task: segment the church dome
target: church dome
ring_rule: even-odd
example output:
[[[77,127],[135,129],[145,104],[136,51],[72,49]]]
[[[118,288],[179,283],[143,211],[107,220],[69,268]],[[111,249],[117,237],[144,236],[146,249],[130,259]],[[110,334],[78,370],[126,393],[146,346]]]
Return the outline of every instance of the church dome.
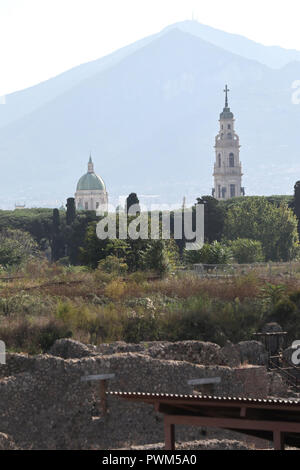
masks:
[[[94,169],[93,163],[91,157],[90,158],[88,166],[88,172],[81,177],[78,182],[77,187],[77,191],[90,191],[94,190],[99,191],[106,191],[105,184],[101,177],[95,174]]]
[[[105,185],[103,180],[98,176],[94,173],[90,173],[88,172],[79,179],[77,186],[77,191],[86,190],[96,190],[105,191]]]

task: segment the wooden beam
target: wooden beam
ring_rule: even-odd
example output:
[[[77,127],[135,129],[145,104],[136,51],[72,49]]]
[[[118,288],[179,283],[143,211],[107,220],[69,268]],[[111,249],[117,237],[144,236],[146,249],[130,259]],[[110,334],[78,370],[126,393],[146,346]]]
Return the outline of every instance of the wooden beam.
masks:
[[[165,414],[164,419],[164,424],[165,444],[165,450],[175,450],[175,425],[169,421],[169,416]]]
[[[285,449],[284,438],[284,433],[277,430],[273,432],[273,436],[274,448],[276,450],[283,450]]]
[[[88,375],[81,377],[81,381],[83,382],[94,381],[100,381],[100,389],[99,387],[100,395],[100,401],[102,413],[103,417],[107,412],[107,380],[115,378],[115,374],[101,374],[99,375]]]
[[[195,426],[203,426],[229,429],[233,429],[265,431],[272,431],[273,433],[277,431],[291,433],[300,433],[300,422],[291,422],[258,420],[222,417],[195,416],[179,415],[168,415],[168,422],[175,424]]]
[[[107,384],[107,380],[101,380],[100,383],[100,401],[103,415],[106,415],[107,411],[107,402],[106,398]]]

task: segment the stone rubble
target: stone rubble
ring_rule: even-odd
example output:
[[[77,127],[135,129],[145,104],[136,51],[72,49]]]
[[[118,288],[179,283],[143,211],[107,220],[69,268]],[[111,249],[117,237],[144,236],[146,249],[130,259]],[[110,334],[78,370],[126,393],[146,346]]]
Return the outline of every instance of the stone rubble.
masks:
[[[69,339],[56,341],[48,354],[36,356],[21,354],[7,354],[7,365],[0,365],[0,446],[5,448],[36,449],[112,449],[153,444],[163,441],[163,429],[162,416],[154,411],[152,406],[128,402],[115,397],[108,397],[108,413],[103,417],[100,404],[99,382],[81,382],[83,375],[104,374],[115,374],[115,379],[108,381],[108,390],[117,391],[186,394],[199,393],[200,389],[187,383],[190,379],[221,377],[221,383],[214,385],[213,393],[217,395],[262,398],[270,396],[287,396],[287,387],[275,373],[269,373],[264,365],[265,354],[260,343],[248,342],[237,345],[228,344],[223,348],[215,344],[191,341],[177,343],[157,342],[136,344],[116,343],[96,347],[82,344]],[[200,429],[182,426],[175,435],[182,441],[204,440]],[[224,431],[215,438],[223,441]]]

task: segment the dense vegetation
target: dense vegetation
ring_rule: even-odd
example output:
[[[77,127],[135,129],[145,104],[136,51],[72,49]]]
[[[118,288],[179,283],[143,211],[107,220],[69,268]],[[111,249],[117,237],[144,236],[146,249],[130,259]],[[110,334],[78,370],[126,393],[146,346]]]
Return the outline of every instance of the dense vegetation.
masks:
[[[9,349],[34,353],[47,350],[57,338],[70,337],[86,342],[95,343],[123,340],[131,342],[161,340],[172,341],[194,339],[224,343],[228,339],[234,342],[248,339],[268,321],[278,321],[288,332],[289,339],[300,338],[300,280],[297,274],[292,278],[282,273],[281,277],[270,279],[262,278],[257,270],[224,279],[201,279],[189,271],[189,264],[200,263],[208,264],[249,263],[295,260],[299,258],[300,183],[296,183],[294,198],[280,197],[249,197],[220,202],[208,196],[196,200],[205,206],[205,244],[200,250],[185,251],[185,240],[121,240],[99,239],[96,234],[96,226],[99,219],[94,212],[82,211],[76,213],[73,198],[68,198],[66,211],[39,209],[11,211],[0,211],[0,338],[5,341]],[[131,215],[129,209],[132,204],[140,204],[135,193],[127,198],[126,204],[129,220],[137,222],[141,214]],[[171,233],[175,215],[171,215]]]
[[[160,279],[147,272],[126,273],[126,268],[113,257],[109,257],[95,270],[79,267],[67,267],[46,262],[30,262],[17,272],[19,278],[9,281],[1,276],[0,287],[0,338],[5,341],[10,350],[34,353],[45,351],[59,338],[67,337],[94,344],[123,340],[129,342],[164,340],[170,341],[189,340],[200,340],[216,342],[222,346],[227,339],[233,342],[250,339],[267,321],[278,321],[288,333],[288,341],[300,337],[300,277],[268,280],[261,279],[255,272],[227,279],[202,279],[187,272],[179,272]]]
[[[152,269],[156,262],[157,250],[161,251],[160,255],[162,272],[167,271],[166,266],[169,262],[202,262],[208,264],[214,264],[231,262],[246,263],[266,261],[288,261],[298,257],[299,239],[298,235],[300,207],[298,182],[295,186],[295,199],[284,197],[246,197],[220,202],[211,197],[207,196],[197,200],[197,204],[204,204],[205,216],[205,241],[207,245],[202,251],[189,254],[185,253],[185,240],[176,240],[177,249],[173,242],[154,243],[149,240],[99,240],[96,234],[96,226],[99,219],[93,211],[81,211],[76,213],[73,198],[67,200],[67,211],[36,209],[9,211],[0,211],[0,230],[3,235],[8,230],[23,231],[30,235],[39,248],[50,260],[73,265],[87,265],[96,269],[99,262],[111,254],[124,259],[130,272],[143,269]],[[139,208],[137,194],[133,193],[126,200],[126,211],[133,203]],[[0,253],[0,265],[6,266],[5,247]],[[175,213],[171,213],[171,235],[173,218]],[[149,252],[153,253],[153,261],[149,257]],[[135,216],[129,216],[130,222]]]

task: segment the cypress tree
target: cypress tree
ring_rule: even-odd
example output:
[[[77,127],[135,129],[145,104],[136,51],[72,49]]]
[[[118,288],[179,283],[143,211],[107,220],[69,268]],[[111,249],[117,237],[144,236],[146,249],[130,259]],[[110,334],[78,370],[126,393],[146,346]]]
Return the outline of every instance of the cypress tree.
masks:
[[[296,216],[298,220],[298,229],[299,239],[300,237],[300,181],[297,181],[294,187],[294,202],[293,207],[294,205],[294,211]]]
[[[67,201],[67,208],[66,219],[67,225],[71,225],[74,221],[76,217],[75,199],[73,198],[68,198]]]
[[[60,215],[58,209],[54,209],[53,211],[52,222],[52,241],[51,245],[52,251],[52,261],[56,261],[62,257],[64,256],[64,245],[63,236],[61,232],[60,221]]]
[[[136,212],[140,213],[139,200],[136,193],[130,193],[126,200],[126,210],[127,214],[128,214],[130,207],[134,205],[138,205],[138,211]]]
[[[52,219],[53,223],[53,233],[56,234],[59,232],[60,224],[60,217],[58,208],[53,210],[53,215]]]

